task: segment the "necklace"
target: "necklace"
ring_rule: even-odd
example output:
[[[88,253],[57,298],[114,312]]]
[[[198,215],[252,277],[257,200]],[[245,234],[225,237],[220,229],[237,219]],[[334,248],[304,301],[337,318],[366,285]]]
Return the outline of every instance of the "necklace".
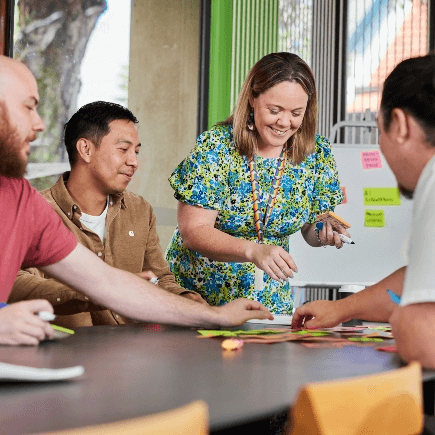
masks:
[[[258,180],[258,176],[256,162],[256,155],[254,154],[249,160],[250,177],[252,189],[254,217],[254,222],[257,234],[258,243],[264,243],[264,229],[269,220],[276,201],[276,197],[280,186],[286,161],[285,149],[283,148],[279,157],[271,189],[267,203],[264,215],[261,208],[260,199],[260,186]]]

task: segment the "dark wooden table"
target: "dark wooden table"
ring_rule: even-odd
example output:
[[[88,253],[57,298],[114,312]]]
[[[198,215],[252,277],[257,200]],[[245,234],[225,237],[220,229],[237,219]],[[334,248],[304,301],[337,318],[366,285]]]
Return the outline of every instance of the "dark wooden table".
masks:
[[[267,418],[272,414],[288,408],[294,401],[301,386],[306,383],[378,373],[398,368],[403,364],[396,355],[377,351],[372,347],[346,347],[339,349],[308,349],[296,343],[281,343],[269,345],[246,343],[241,350],[233,352],[221,350],[221,339],[198,339],[196,330],[166,326],[137,324],[111,327],[78,328],[74,336],[55,342],[45,342],[36,347],[16,347],[0,346],[0,361],[28,366],[56,368],[80,365],[85,366],[85,375],[74,380],[46,383],[0,383],[0,433],[7,434],[49,431],[115,421],[168,410],[198,399],[204,400],[209,406],[211,432]],[[434,372],[425,372],[424,379],[433,385]],[[244,328],[260,328],[260,325],[248,324]]]

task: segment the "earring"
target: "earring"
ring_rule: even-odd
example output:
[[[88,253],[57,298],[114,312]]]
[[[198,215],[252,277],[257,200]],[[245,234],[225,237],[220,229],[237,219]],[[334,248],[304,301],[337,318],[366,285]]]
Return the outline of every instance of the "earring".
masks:
[[[252,131],[254,130],[255,124],[254,112],[252,109],[248,116],[248,120],[247,125],[248,129]]]

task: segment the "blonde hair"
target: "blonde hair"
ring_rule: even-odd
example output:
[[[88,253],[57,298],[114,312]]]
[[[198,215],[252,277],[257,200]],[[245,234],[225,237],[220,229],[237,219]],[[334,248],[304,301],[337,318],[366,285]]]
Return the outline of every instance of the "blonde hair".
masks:
[[[233,125],[233,132],[235,145],[240,155],[252,156],[256,148],[258,134],[256,130],[248,130],[249,115],[252,110],[249,100],[258,96],[277,84],[286,81],[299,83],[308,95],[308,101],[302,124],[296,133],[291,136],[287,142],[287,156],[295,164],[299,163],[309,154],[314,152],[315,146],[316,123],[317,115],[317,96],[314,76],[308,65],[297,55],[286,52],[272,53],[265,56],[252,67],[245,80],[238,98],[233,114],[219,125]]]

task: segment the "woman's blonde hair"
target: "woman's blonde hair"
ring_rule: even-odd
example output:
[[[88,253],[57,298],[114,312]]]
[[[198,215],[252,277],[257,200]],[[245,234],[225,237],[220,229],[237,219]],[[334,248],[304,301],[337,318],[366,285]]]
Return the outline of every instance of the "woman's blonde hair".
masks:
[[[267,54],[253,66],[244,82],[233,114],[220,124],[225,125],[232,124],[235,145],[240,155],[253,156],[256,146],[258,134],[256,130],[248,130],[249,116],[252,110],[249,100],[254,99],[272,87],[279,83],[287,81],[299,83],[308,95],[308,101],[302,124],[296,133],[291,136],[287,142],[287,156],[294,163],[300,163],[306,156],[315,150],[315,142],[317,111],[317,97],[314,76],[308,65],[297,55],[286,52]]]

